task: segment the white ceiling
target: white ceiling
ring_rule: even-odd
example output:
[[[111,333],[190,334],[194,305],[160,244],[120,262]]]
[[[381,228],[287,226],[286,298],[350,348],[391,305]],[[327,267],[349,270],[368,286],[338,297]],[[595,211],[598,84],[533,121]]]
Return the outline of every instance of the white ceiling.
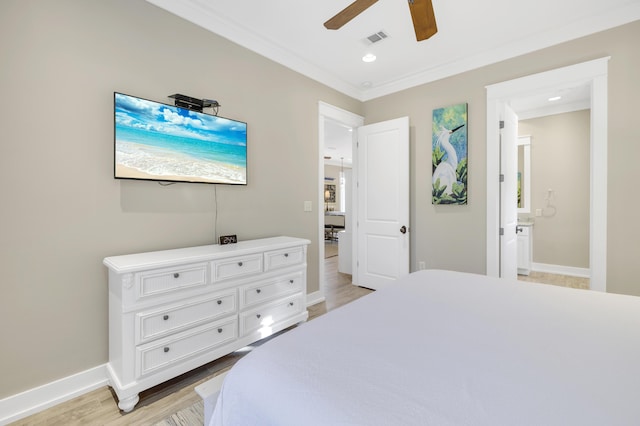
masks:
[[[454,0],[432,0],[439,32],[429,40],[416,42],[407,1],[380,0],[339,30],[326,30],[322,24],[353,1],[351,0],[146,0],[151,3],[358,100],[365,101],[463,72],[640,19],[640,0]],[[347,159],[351,138],[349,130],[330,122],[325,130],[328,137],[326,155],[339,163],[341,157]],[[589,108],[589,87],[578,87],[575,91],[563,93],[563,101],[555,104],[554,108],[560,111]],[[523,118],[549,114],[540,112],[551,93],[545,93],[533,98],[514,101],[511,106]],[[389,37],[372,45],[365,41],[366,37],[383,30]],[[378,59],[372,63],[364,63],[361,58],[367,53],[374,53]]]
[[[326,30],[322,24],[349,4],[351,0],[147,0],[147,1],[350,96],[364,101],[499,61],[640,19],[640,0],[432,0],[439,32],[428,40],[416,42],[407,1],[380,0],[339,30]],[[362,40],[381,30],[388,34],[389,38],[369,46]],[[361,58],[370,51],[379,58],[373,63],[364,63]]]

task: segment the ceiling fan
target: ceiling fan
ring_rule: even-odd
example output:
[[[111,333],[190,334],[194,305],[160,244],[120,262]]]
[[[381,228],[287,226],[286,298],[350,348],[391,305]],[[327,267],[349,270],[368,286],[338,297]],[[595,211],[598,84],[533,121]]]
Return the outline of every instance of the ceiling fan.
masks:
[[[408,2],[417,41],[426,40],[436,33],[437,29],[434,12],[432,4],[432,0],[407,0]],[[378,1],[376,0],[356,0],[323,24],[328,29],[337,30]]]

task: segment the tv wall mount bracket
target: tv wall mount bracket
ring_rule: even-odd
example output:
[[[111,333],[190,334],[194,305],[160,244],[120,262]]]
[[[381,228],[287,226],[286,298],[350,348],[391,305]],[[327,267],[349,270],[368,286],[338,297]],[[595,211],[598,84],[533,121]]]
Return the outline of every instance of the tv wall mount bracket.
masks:
[[[217,112],[220,105],[217,100],[207,99],[199,99],[191,97],[186,95],[178,94],[174,94],[167,97],[174,99],[175,106],[181,107],[186,109],[193,110],[199,112],[203,112],[203,108],[213,108],[215,116]]]

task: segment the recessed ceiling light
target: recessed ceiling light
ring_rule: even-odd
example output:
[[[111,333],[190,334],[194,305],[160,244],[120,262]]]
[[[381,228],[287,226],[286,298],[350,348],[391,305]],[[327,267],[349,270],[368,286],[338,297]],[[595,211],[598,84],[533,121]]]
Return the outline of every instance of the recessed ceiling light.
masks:
[[[372,62],[376,60],[376,56],[374,54],[370,53],[369,53],[364,56],[363,56],[362,60],[365,62]]]
[[[552,101],[550,102],[556,101],[561,99],[561,96],[554,96],[556,97],[552,97],[548,98],[548,101]]]

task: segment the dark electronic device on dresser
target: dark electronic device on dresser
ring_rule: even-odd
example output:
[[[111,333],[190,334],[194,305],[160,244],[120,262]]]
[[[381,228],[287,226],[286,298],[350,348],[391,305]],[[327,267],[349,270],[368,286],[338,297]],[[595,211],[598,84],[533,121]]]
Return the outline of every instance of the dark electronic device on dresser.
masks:
[[[114,178],[119,179],[129,179],[174,182],[189,182],[240,185],[247,185],[247,123],[201,112],[197,106],[186,104],[187,99],[193,104],[196,100],[192,98],[179,100],[184,107],[165,104],[133,96],[114,92]],[[219,107],[217,101],[201,100],[201,107]]]
[[[222,236],[219,237],[220,245],[223,245],[237,243],[237,237],[234,233],[234,235],[230,235]]]

